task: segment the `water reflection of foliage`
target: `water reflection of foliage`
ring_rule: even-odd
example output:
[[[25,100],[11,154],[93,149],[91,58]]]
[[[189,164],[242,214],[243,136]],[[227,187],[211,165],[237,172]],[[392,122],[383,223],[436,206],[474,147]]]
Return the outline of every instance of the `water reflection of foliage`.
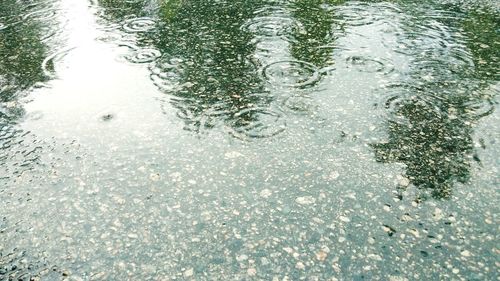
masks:
[[[0,116],[5,121],[12,121],[18,118],[24,114],[23,108],[17,104],[18,99],[28,90],[38,83],[46,81],[50,78],[45,75],[42,69],[42,64],[49,52],[49,47],[44,40],[51,32],[51,19],[39,19],[25,16],[30,13],[39,12],[38,7],[35,2],[29,6],[23,5],[16,1],[7,0],[2,2],[2,9],[0,9],[0,17],[6,20],[6,28],[0,31],[0,102],[4,103],[0,107]]]
[[[474,122],[487,112],[476,112],[471,110],[470,103],[475,103],[476,98],[466,93],[459,95],[440,89],[439,85],[433,84],[428,84],[421,87],[412,87],[409,95],[401,97],[400,101],[393,101],[396,105],[386,104],[391,111],[387,126],[389,142],[374,144],[377,162],[401,162],[406,164],[406,175],[413,184],[419,187],[431,189],[434,198],[445,198],[449,196],[454,182],[466,183],[470,177],[470,160],[475,159],[479,161],[474,152],[472,135]],[[437,96],[429,96],[432,92],[437,90],[445,94],[443,99]]]
[[[486,11],[472,11],[469,17],[466,17],[461,26],[471,39],[468,42],[469,48],[473,55],[473,60],[476,67],[475,75],[478,79],[482,79],[487,83],[494,83],[500,79],[500,42],[498,39],[498,32],[500,29],[500,15],[497,13],[489,13]]]
[[[255,46],[251,42],[254,36],[248,31],[241,27],[245,22],[260,5],[260,1],[240,1],[228,3],[221,3],[213,1],[163,1],[154,16],[144,13],[144,6],[152,6],[146,1],[137,1],[126,6],[126,12],[115,12],[116,8],[122,7],[112,1],[103,1],[100,6],[105,8],[103,17],[116,23],[120,23],[125,19],[131,19],[131,15],[148,16],[158,20],[156,28],[147,32],[137,34],[133,43],[140,48],[145,44],[149,48],[153,47],[161,52],[162,56],[150,65],[152,79],[161,90],[168,94],[167,100],[177,111],[177,116],[184,120],[186,129],[197,132],[220,125],[234,127],[258,121],[258,115],[252,110],[245,110],[251,108],[267,109],[272,99],[266,92],[256,66],[249,59],[255,50]]]
[[[171,93],[177,97],[170,101],[179,111],[184,118],[188,129],[196,131],[216,126],[219,121],[230,126],[237,126],[236,118],[243,118],[256,121],[254,116],[237,114],[246,108],[255,107],[265,107],[269,101],[264,92],[261,80],[255,66],[248,60],[256,47],[250,43],[253,36],[247,31],[240,28],[255,8],[254,3],[242,2],[233,2],[224,4],[207,1],[190,1],[181,3],[176,6],[176,13],[166,12],[165,16],[170,23],[157,42],[157,46],[165,51],[166,57],[175,57],[182,61],[178,66],[177,73],[178,83],[183,86]],[[168,40],[173,37],[177,40]]]
[[[472,161],[481,162],[475,152],[472,135],[474,126],[481,118],[490,114],[494,110],[492,86],[497,80],[498,51],[488,47],[491,42],[495,42],[497,25],[480,17],[475,19],[475,13],[460,16],[466,21],[462,22],[447,20],[445,22],[450,30],[464,28],[468,38],[454,46],[454,50],[462,48],[464,54],[469,53],[473,64],[456,71],[453,58],[447,61],[446,53],[439,52],[433,53],[427,52],[426,46],[410,46],[414,52],[414,65],[409,74],[414,85],[410,87],[398,87],[396,98],[390,99],[385,103],[390,116],[387,122],[388,142],[372,144],[378,162],[401,162],[406,164],[406,175],[415,186],[432,191],[433,198],[447,198],[451,195],[454,182],[466,183],[470,178]],[[479,28],[484,36],[478,36],[474,33]],[[427,54],[422,58],[419,54]],[[444,79],[436,83],[436,79]]]
[[[32,169],[34,163],[38,163],[41,149],[40,142],[35,136],[18,128],[16,124],[25,114],[25,109],[21,100],[39,83],[48,81],[50,77],[44,72],[42,66],[51,50],[50,40],[55,27],[51,2],[45,1],[31,1],[27,3],[11,0],[6,0],[1,2],[0,17],[4,24],[4,28],[0,32],[0,173],[0,181],[18,176],[28,170]],[[48,14],[43,14],[48,10]]]
[[[291,41],[291,53],[295,59],[313,64],[320,68],[328,66],[334,41],[339,34],[335,34],[336,30],[342,30],[344,23],[335,18],[336,15],[331,10],[325,9],[326,5],[339,5],[345,1],[335,0],[297,0],[292,2],[292,13],[295,19],[300,22],[303,29],[296,29],[294,35],[294,40]],[[330,48],[321,48],[327,46]]]

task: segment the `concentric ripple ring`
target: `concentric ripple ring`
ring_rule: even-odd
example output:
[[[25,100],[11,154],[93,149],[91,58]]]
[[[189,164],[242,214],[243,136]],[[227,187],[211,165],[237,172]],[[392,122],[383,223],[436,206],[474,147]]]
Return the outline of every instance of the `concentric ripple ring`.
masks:
[[[138,49],[133,51],[132,53],[125,56],[126,60],[132,63],[149,63],[154,61],[161,56],[161,52],[159,50],[152,48],[141,48],[143,49]]]
[[[279,61],[269,64],[263,68],[263,77],[270,83],[277,86],[292,87],[296,87],[301,88],[315,85],[321,79],[320,73],[316,66],[306,62],[289,60],[291,61]]]
[[[286,123],[283,119],[280,113],[264,107],[253,107],[251,108],[243,109],[234,115],[231,124],[231,134],[235,137],[241,139],[251,139],[258,138],[256,139],[269,138],[275,136],[285,131]]]
[[[145,17],[141,18],[138,18],[132,19],[128,21],[123,25],[123,29],[128,32],[134,33],[137,32],[146,32],[151,30],[155,27],[156,23],[153,19]]]

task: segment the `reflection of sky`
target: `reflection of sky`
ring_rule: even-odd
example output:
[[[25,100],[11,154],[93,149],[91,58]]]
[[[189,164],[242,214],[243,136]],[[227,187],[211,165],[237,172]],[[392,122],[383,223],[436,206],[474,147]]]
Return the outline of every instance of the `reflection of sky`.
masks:
[[[43,118],[30,125],[45,128],[42,134],[53,135],[61,135],[66,137],[77,136],[84,138],[91,138],[96,135],[106,136],[110,137],[114,134],[125,133],[132,127],[144,124],[155,124],[159,122],[158,117],[147,113],[158,111],[158,107],[150,96],[139,94],[144,92],[153,93],[157,91],[148,83],[141,83],[148,75],[146,69],[137,68],[120,62],[116,59],[119,51],[112,46],[95,40],[104,34],[96,22],[95,13],[97,9],[84,2],[62,1],[61,5],[60,18],[67,20],[63,31],[65,39],[64,44],[58,44],[52,51],[54,62],[55,79],[50,82],[47,88],[37,90],[38,98],[25,106],[31,111],[38,111],[43,112]],[[117,118],[112,130],[106,127],[98,126],[99,116],[109,114]],[[145,129],[152,125],[143,125]]]

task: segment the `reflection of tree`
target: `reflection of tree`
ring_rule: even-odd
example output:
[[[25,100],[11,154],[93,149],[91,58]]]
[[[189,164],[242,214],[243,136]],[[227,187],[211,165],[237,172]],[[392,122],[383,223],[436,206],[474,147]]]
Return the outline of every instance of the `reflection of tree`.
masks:
[[[291,43],[291,53],[295,59],[311,63],[321,68],[328,65],[332,50],[332,44],[335,39],[334,29],[336,24],[340,24],[340,21],[336,20],[333,12],[323,8],[323,4],[339,4],[345,1],[331,0],[298,0],[293,2],[293,15],[296,20],[301,23],[300,28],[295,30],[294,39]],[[328,46],[328,48],[323,47]]]
[[[481,118],[491,113],[493,109],[492,98],[485,90],[491,83],[495,83],[494,70],[487,68],[498,64],[495,48],[491,48],[489,53],[483,50],[478,51],[478,46],[495,42],[497,26],[493,25],[486,21],[482,32],[491,36],[475,37],[453,47],[452,51],[464,48],[463,55],[467,54],[469,47],[473,63],[456,71],[456,57],[439,57],[452,54],[444,52],[435,46],[413,46],[414,68],[409,72],[411,86],[399,85],[395,87],[397,96],[387,100],[386,107],[391,110],[388,122],[388,142],[372,144],[378,162],[401,162],[407,164],[406,175],[414,186],[431,189],[434,198],[446,198],[450,196],[453,184],[457,182],[465,183],[470,177],[471,160],[480,161],[475,153],[472,139],[473,125]],[[466,22],[471,21],[477,23],[479,19],[468,18]],[[419,36],[410,35],[413,40]],[[425,53],[425,57],[418,56]]]
[[[42,65],[50,49],[44,39],[53,26],[50,19],[41,19],[36,17],[39,8],[31,1],[33,5],[23,4],[14,0],[5,0],[1,2],[0,19],[4,20],[5,28],[0,31],[0,172],[0,179],[24,172],[32,167],[32,163],[38,161],[38,142],[28,133],[16,128],[15,123],[26,113],[19,99],[26,96],[27,92],[40,82],[46,82],[49,78],[44,73]]]
[[[499,81],[500,77],[500,44],[498,40],[498,33],[500,26],[499,14],[493,12],[489,13],[486,11],[471,11],[469,16],[461,23],[461,26],[468,35],[470,39],[467,43],[470,50],[473,56],[472,58],[476,67],[475,77],[482,80],[487,83]]]
[[[33,87],[36,83],[46,81],[48,77],[47,78],[42,69],[42,62],[47,57],[48,49],[47,45],[42,41],[46,34],[49,23],[30,18],[22,18],[26,13],[33,12],[22,5],[17,1],[10,0],[2,1],[2,9],[0,9],[0,18],[7,18],[7,27],[0,31],[0,101],[8,106],[4,108],[0,106],[0,117],[5,121],[12,121],[20,117],[24,111],[18,106],[12,104],[27,90]]]
[[[0,10],[0,17],[4,17],[8,18],[13,22],[5,30],[0,31],[0,72],[2,83],[2,92],[0,99],[4,102],[14,100],[17,93],[30,87],[37,82],[45,80],[41,65],[47,54],[47,47],[41,40],[42,36],[40,28],[40,23],[36,21],[25,20],[21,21],[22,7],[17,1],[4,1]]]
[[[181,99],[172,99],[172,104],[190,118],[184,119],[191,129],[198,130],[202,126],[211,127],[215,122],[223,120],[230,122],[232,126],[236,126],[241,119],[252,121],[251,111],[247,114],[239,115],[238,120],[233,120],[237,114],[246,108],[257,106],[266,106],[267,101],[262,94],[264,90],[255,66],[248,59],[253,52],[255,48],[250,42],[253,36],[241,27],[250,16],[255,4],[248,1],[238,1],[227,4],[217,3],[210,1],[188,1],[177,7],[175,15],[165,12],[169,17],[170,23],[159,44],[166,53],[165,58],[172,58],[183,59],[177,68],[179,82],[182,86],[173,94]]]
[[[413,88],[410,97],[403,97],[401,102],[394,106],[393,117],[388,122],[389,141],[385,143],[373,144],[377,160],[383,162],[404,162],[407,166],[406,173],[411,182],[417,186],[432,189],[435,197],[446,197],[450,195],[452,184],[456,181],[464,183],[470,178],[470,159],[473,158],[472,125],[473,117],[467,112],[468,96],[458,96],[452,97],[452,93],[443,100],[427,95],[434,90],[439,90],[439,85],[425,85],[418,90]]]
[[[157,29],[137,35],[135,45],[147,45],[160,51],[163,55],[151,65],[152,79],[159,88],[171,95],[170,102],[178,111],[177,115],[185,121],[186,128],[196,132],[219,125],[225,125],[237,129],[258,121],[259,117],[272,100],[266,93],[257,68],[249,59],[256,47],[251,43],[254,35],[242,27],[260,5],[259,1],[240,1],[224,3],[196,0],[194,1],[162,1],[158,13],[154,17],[162,22],[157,24]],[[133,6],[128,6],[127,15],[105,12],[107,17],[117,22],[121,22],[132,14],[140,14],[149,1],[139,1]],[[102,6],[113,12],[113,1],[103,1]],[[258,110],[247,110],[252,108],[258,108]]]
[[[157,6],[156,1],[146,0],[120,1],[122,0],[99,0],[98,2],[101,7],[106,9],[105,13],[101,14],[105,19],[113,21],[117,20],[121,24],[123,20],[133,16],[136,17],[146,16],[150,14]]]

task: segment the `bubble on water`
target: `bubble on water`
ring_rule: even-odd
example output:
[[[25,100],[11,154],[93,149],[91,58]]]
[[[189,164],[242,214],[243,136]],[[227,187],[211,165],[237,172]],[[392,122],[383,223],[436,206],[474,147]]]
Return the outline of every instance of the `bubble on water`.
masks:
[[[144,17],[140,18],[136,18],[128,20],[123,26],[124,31],[135,33],[136,32],[145,32],[150,31],[156,27],[156,22],[152,19],[147,17]]]
[[[63,49],[52,54],[43,60],[42,65],[42,69],[45,75],[51,78],[56,78],[57,74],[56,70],[58,65],[62,63],[66,55],[76,48],[75,47],[71,47],[69,48]]]
[[[290,60],[288,61],[279,61],[271,63],[265,66],[264,67],[262,72],[265,79],[274,86],[295,87],[302,88],[316,85],[320,80],[321,76],[319,71],[315,65],[306,62]]]
[[[286,123],[282,115],[278,112],[267,108],[259,107],[254,107],[241,110],[233,116],[232,121],[230,125],[231,133],[234,137],[245,140],[257,138],[268,138],[273,137],[285,131],[286,127]]]
[[[7,28],[7,25],[1,22],[0,23],[0,31]]]

